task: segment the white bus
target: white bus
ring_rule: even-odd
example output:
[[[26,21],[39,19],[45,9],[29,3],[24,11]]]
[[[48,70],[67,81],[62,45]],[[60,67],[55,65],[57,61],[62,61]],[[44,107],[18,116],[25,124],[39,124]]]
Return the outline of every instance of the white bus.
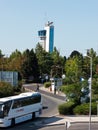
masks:
[[[42,109],[42,103],[41,94],[38,92],[25,92],[27,93],[22,93],[18,95],[9,97],[1,98],[0,99],[0,127],[4,127],[13,126],[16,124],[27,120],[34,119],[35,117],[39,117],[40,113],[41,115]]]

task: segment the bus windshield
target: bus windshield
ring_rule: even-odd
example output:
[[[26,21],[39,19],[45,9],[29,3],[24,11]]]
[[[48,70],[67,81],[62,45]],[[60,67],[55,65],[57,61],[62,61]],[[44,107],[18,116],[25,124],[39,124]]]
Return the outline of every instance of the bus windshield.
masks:
[[[0,103],[0,118],[3,118],[3,112],[4,104],[2,103]]]
[[[6,102],[2,103],[4,102],[0,102],[0,118],[2,118],[8,116],[9,111],[11,106],[12,101],[8,101]]]

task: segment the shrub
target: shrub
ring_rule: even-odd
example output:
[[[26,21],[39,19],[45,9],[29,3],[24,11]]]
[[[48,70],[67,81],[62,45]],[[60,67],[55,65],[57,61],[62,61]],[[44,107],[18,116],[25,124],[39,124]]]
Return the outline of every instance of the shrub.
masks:
[[[75,115],[88,115],[89,113],[89,103],[86,103],[79,105],[75,107],[73,111]],[[97,111],[97,107],[96,103],[92,103],[91,107],[91,111],[92,115],[96,115]]]
[[[14,94],[13,87],[11,84],[4,82],[0,82],[0,98],[4,97],[11,96]]]
[[[45,82],[44,84],[45,88],[49,88],[51,86],[51,82]]]
[[[58,108],[59,114],[64,115],[74,114],[73,113],[73,109],[75,106],[74,102],[68,102],[63,104],[62,104],[58,106]]]
[[[19,94],[21,91],[22,93],[24,88],[22,86],[22,81],[19,81],[18,84],[18,86],[13,87],[14,92],[15,94]]]

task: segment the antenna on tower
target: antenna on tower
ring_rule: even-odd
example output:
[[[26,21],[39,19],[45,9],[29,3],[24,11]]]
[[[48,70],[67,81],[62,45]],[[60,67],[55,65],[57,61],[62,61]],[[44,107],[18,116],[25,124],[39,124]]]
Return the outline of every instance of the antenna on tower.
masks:
[[[47,21],[49,22],[44,25],[49,26],[50,26],[54,23],[52,22]]]
[[[47,13],[47,12],[44,13],[44,17],[45,25],[48,20]]]

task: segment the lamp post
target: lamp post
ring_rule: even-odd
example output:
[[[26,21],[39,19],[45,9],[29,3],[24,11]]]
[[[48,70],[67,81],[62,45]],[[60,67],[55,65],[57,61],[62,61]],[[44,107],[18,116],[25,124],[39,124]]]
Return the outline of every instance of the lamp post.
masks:
[[[89,109],[89,130],[91,130],[91,113],[92,107],[91,109],[92,97],[92,57],[91,57],[87,55],[87,56],[90,60],[90,87],[89,88],[90,92],[90,96]]]

